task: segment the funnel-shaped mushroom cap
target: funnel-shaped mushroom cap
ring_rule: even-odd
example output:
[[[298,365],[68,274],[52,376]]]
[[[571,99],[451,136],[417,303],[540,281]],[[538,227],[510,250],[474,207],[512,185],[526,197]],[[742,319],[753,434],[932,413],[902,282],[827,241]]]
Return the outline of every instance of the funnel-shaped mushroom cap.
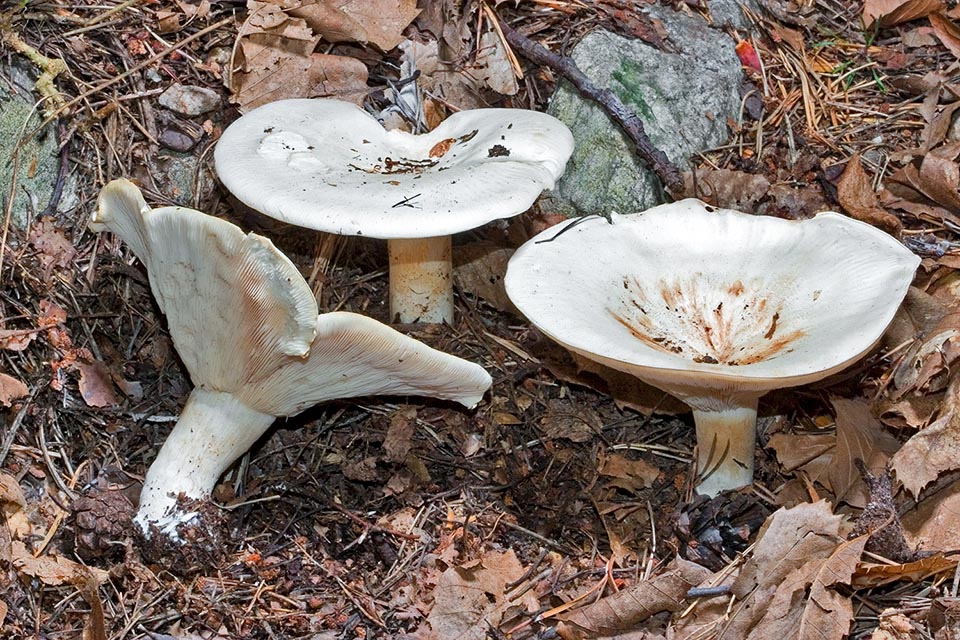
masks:
[[[255,411],[276,416],[290,416],[324,400],[375,394],[420,395],[454,400],[468,406],[475,405],[492,382],[488,373],[477,365],[431,348],[380,323],[347,312],[319,315],[311,290],[293,264],[266,239],[255,234],[245,234],[233,224],[193,210],[178,207],[148,208],[133,183],[118,179],[103,189],[94,223],[116,232],[132,247],[147,268],[153,293],[167,318],[172,339],[195,385],[206,390],[231,393]]]
[[[636,214],[582,220],[563,228],[548,229],[522,246],[510,261],[505,283],[510,299],[535,324],[557,342],[589,358],[634,375],[681,397],[695,407],[716,403],[716,397],[760,397],[766,390],[808,383],[842,369],[870,350],[888,325],[907,290],[920,260],[893,238],[868,225],[835,213],[822,213],[808,221],[790,221],[716,209],[691,198]]]
[[[226,187],[245,204],[269,216],[300,226],[340,234],[392,239],[444,236],[474,228],[494,219],[508,217],[525,211],[543,190],[553,187],[573,149],[573,138],[566,126],[550,115],[519,109],[484,109],[456,112],[433,131],[420,135],[385,130],[377,120],[353,104],[325,99],[288,99],[266,104],[241,117],[225,130],[215,149],[217,173]]]
[[[118,234],[134,251],[147,268],[151,288],[161,310],[166,314],[171,336],[195,386],[232,393],[267,376],[286,358],[307,355],[315,335],[318,311],[312,292],[293,264],[266,239],[254,234],[245,234],[233,224],[193,210],[179,207],[148,208],[135,185],[125,180],[115,180],[102,189],[93,222]]]

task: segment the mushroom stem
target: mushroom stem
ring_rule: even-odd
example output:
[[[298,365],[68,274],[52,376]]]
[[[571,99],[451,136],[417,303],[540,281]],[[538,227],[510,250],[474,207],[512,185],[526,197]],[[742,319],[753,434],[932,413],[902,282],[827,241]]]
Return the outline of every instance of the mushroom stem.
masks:
[[[389,296],[391,321],[401,323],[453,323],[453,304],[451,242],[451,236],[425,238],[393,239],[388,240],[389,264]]]
[[[753,398],[742,404],[715,410],[693,410],[696,429],[697,452],[697,479],[696,492],[702,495],[713,497],[723,491],[748,486],[753,482],[757,408],[758,398]]]
[[[209,497],[218,479],[228,466],[245,452],[264,434],[274,421],[275,417],[249,408],[232,394],[195,388],[190,395],[177,423],[147,472],[140,498],[140,505],[135,521],[149,538],[152,525],[156,525],[166,534],[176,538],[176,526],[192,519],[197,514],[177,509],[177,499],[180,494],[196,499]]]

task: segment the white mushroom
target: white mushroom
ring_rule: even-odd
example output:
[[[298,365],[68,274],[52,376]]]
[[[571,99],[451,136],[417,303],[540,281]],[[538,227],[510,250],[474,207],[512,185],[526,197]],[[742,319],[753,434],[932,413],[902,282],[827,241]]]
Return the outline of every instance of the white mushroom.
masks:
[[[221,473],[269,428],[277,416],[292,416],[317,403],[333,399],[377,394],[418,395],[454,400],[470,408],[478,403],[492,379],[480,366],[430,348],[371,319],[351,313],[319,314],[312,292],[293,264],[268,240],[201,212],[179,207],[150,208],[132,182],[117,180],[104,187],[90,227],[111,230],[127,243],[146,266],[152,291],[167,320],[172,340],[195,386],[177,423],[146,475],[136,522],[150,535],[153,524],[175,539],[177,526],[196,515],[178,510],[176,497],[207,498]]]
[[[790,221],[716,209],[692,199],[652,208],[644,213],[578,220],[576,224],[548,229],[523,245],[511,259],[505,281],[507,293],[523,314],[554,340],[582,356],[633,375],[682,399],[693,409],[698,446],[696,491],[712,497],[721,491],[751,484],[753,477],[757,401],[767,390],[810,383],[843,369],[868,352],[878,341],[907,291],[919,259],[891,237],[866,224],[835,213],[822,213],[808,221]]]
[[[263,105],[230,124],[218,142],[215,153],[217,173],[225,186],[243,203],[269,216],[299,226],[344,235],[360,235],[389,240],[391,319],[407,322],[451,322],[453,315],[450,235],[526,211],[543,190],[553,187],[573,149],[573,138],[566,126],[550,115],[519,109],[482,109],[455,113],[430,133],[418,135],[384,129],[377,120],[353,104],[327,99],[290,99]]]

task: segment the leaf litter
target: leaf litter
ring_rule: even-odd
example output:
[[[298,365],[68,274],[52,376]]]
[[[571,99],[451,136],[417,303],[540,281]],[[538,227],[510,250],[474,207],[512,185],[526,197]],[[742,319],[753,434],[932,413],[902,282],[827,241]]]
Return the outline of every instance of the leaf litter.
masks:
[[[409,329],[419,340],[483,363],[497,378],[491,399],[474,414],[434,405],[404,406],[376,400],[332,404],[282,425],[224,477],[215,494],[231,525],[223,560],[181,576],[142,561],[120,527],[143,472],[189,390],[138,266],[120,245],[82,233],[89,208],[103,179],[135,175],[157,203],[188,204],[238,219],[215,189],[206,151],[235,114],[283,97],[336,97],[361,104],[403,128],[431,129],[454,110],[484,106],[543,108],[558,77],[519,59],[496,27],[500,17],[557,53],[597,25],[661,46],[670,46],[668,32],[629,3],[340,1],[251,0],[245,6],[161,1],[3,10],[5,42],[11,28],[71,69],[56,85],[69,99],[84,94],[61,119],[65,165],[79,174],[83,203],[68,214],[37,215],[26,231],[5,227],[0,303],[0,567],[11,579],[0,591],[4,633],[85,637],[485,637],[489,635],[585,637],[907,637],[922,626],[944,638],[959,617],[954,588],[960,429],[957,368],[960,166],[955,118],[960,88],[941,61],[958,58],[957,10],[935,0],[870,0],[840,21],[838,12],[794,11],[773,1],[738,48],[747,68],[743,118],[730,124],[731,144],[704,154],[687,177],[686,191],[714,204],[794,219],[831,207],[898,235],[925,261],[880,354],[825,385],[773,397],[763,423],[756,490],[707,500],[688,495],[691,427],[676,400],[570,356],[516,316],[502,292],[502,275],[511,250],[558,217],[546,207],[471,238],[458,273],[460,316],[455,327]],[[362,239],[343,244],[272,228],[267,231],[312,280],[321,305],[385,318],[383,263]],[[221,91],[219,109],[201,117],[169,113],[156,97],[174,83]],[[171,175],[171,153],[196,154],[189,187]],[[896,475],[881,500],[869,488],[890,466]],[[176,151],[170,127],[203,144]]]

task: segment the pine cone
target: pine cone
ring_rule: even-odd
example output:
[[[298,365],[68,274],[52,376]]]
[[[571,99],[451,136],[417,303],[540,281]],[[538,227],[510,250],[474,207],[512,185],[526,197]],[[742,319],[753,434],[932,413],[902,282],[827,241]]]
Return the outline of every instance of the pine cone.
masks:
[[[91,560],[122,553],[124,547],[123,540],[130,535],[134,506],[124,492],[118,489],[98,489],[94,488],[90,493],[75,500],[72,505],[76,553],[85,560]]]

